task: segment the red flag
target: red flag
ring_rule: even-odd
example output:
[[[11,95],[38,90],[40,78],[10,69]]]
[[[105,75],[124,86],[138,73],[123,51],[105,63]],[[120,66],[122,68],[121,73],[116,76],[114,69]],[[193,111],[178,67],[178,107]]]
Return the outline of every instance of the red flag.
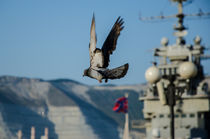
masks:
[[[126,97],[120,97],[122,98],[118,98],[115,103],[115,106],[113,107],[113,111],[120,113],[121,112],[127,113],[128,109],[128,101]]]

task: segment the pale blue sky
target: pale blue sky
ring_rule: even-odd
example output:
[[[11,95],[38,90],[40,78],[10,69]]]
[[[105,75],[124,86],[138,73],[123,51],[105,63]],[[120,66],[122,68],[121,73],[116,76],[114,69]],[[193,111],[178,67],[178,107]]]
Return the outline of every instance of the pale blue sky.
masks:
[[[172,34],[173,30],[172,28],[175,23],[176,19],[164,21],[150,22],[143,22],[139,20],[139,15],[146,16],[158,16],[162,12],[165,16],[177,13],[176,5],[167,0],[89,0],[0,0],[0,75],[11,75],[25,77],[41,78],[43,79],[70,78],[89,85],[98,84],[97,81],[86,77],[82,78],[83,70],[89,66],[89,54],[88,50],[90,26],[93,13],[95,13],[96,23],[96,29],[98,40],[97,46],[101,47],[117,17],[120,16],[124,18],[125,26],[118,40],[117,48],[111,57],[110,68],[117,67],[127,62],[131,65],[125,78],[118,80],[111,81],[108,83],[117,84],[136,84],[145,82],[144,73],[154,59],[152,55],[151,49],[160,46],[160,39],[165,36],[169,37],[170,44],[174,43],[175,39]],[[187,43],[193,43],[193,39],[196,35],[200,35],[203,39],[202,43],[210,47],[210,19],[198,20],[185,20],[185,25],[190,28],[188,37],[186,36]],[[200,7],[205,12],[210,12],[210,0],[194,0],[194,3],[185,6],[184,13],[197,13]],[[210,74],[210,60],[204,62],[205,66],[205,73]],[[210,54],[208,50],[205,54]]]

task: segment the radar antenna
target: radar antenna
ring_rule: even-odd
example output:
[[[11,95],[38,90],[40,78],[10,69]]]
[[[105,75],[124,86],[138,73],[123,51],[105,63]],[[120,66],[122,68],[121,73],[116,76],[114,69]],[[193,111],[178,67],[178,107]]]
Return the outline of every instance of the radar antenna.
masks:
[[[178,13],[174,15],[171,15],[165,16],[162,14],[159,16],[144,17],[140,16],[139,19],[142,21],[152,21],[161,19],[161,20],[174,18],[178,18],[178,22],[177,25],[174,26],[174,30],[178,32],[175,32],[174,35],[181,38],[187,35],[187,33],[186,29],[188,29],[184,26],[183,22],[185,17],[210,17],[210,12],[208,12],[204,13],[201,8],[200,10],[199,8],[199,12],[198,13],[190,14],[184,14],[183,11],[183,2],[187,2],[187,0],[170,0],[173,2],[177,2],[178,4]],[[190,2],[191,4],[191,1]]]

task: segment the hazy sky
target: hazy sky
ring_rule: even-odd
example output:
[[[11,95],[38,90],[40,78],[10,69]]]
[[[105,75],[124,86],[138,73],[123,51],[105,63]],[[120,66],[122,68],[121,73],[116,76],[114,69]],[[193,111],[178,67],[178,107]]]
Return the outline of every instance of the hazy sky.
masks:
[[[82,77],[84,69],[89,67],[89,54],[88,49],[91,19],[94,11],[96,20],[96,30],[98,42],[96,47],[101,47],[117,17],[120,16],[124,19],[125,27],[118,40],[117,48],[111,57],[110,68],[116,67],[128,62],[130,66],[129,70],[125,78],[108,82],[114,84],[136,84],[145,82],[144,72],[151,64],[154,59],[150,50],[160,46],[160,39],[165,36],[169,38],[170,44],[175,43],[175,37],[172,35],[173,31],[172,27],[175,23],[176,19],[172,19],[165,21],[159,20],[155,22],[143,22],[139,20],[140,13],[144,17],[153,16],[157,16],[161,13],[168,15],[177,13],[176,5],[168,0],[78,0],[0,0],[0,76],[5,75],[11,75],[23,77],[29,77],[46,79],[67,78],[73,79],[86,84],[92,85],[98,84],[97,81],[86,77]],[[196,35],[200,35],[203,39],[202,43],[210,48],[210,19],[205,19],[193,18],[197,20],[187,19],[184,24],[190,29],[186,37],[187,43],[193,44],[193,39]],[[197,13],[200,7],[205,12],[210,12],[210,0],[194,0],[192,4],[185,5],[184,13]],[[210,74],[210,60],[204,62],[205,68],[205,73]],[[206,51],[206,54],[210,54],[210,51]]]

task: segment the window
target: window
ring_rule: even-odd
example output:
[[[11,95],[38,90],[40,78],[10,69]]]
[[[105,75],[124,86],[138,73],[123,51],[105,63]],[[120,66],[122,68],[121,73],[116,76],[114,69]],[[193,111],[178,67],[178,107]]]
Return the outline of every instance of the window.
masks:
[[[182,114],[181,116],[182,118],[186,118],[186,114]]]
[[[193,113],[188,116],[191,118],[195,117],[195,113],[194,115]]]
[[[161,114],[160,113],[159,118],[163,118],[164,116],[165,115]]]

